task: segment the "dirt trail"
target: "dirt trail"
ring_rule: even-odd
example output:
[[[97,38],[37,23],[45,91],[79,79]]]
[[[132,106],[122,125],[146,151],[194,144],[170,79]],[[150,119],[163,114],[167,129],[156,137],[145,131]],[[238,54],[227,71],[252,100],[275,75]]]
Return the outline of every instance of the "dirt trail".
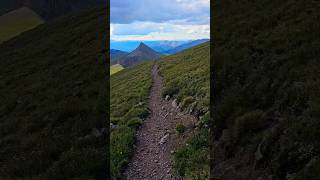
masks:
[[[195,117],[181,113],[173,100],[165,100],[161,98],[162,78],[158,73],[158,66],[156,63],[152,69],[152,74],[153,84],[149,98],[148,107],[150,109],[151,113],[137,132],[136,137],[136,141],[134,154],[121,179],[135,180],[148,179],[148,180],[155,179],[162,179],[166,180],[175,179],[179,179],[172,174],[174,174],[172,169],[173,163],[172,157],[177,147],[185,143],[188,138],[192,135],[194,125],[196,121]],[[187,128],[183,134],[178,135],[175,129],[178,123],[184,124]]]

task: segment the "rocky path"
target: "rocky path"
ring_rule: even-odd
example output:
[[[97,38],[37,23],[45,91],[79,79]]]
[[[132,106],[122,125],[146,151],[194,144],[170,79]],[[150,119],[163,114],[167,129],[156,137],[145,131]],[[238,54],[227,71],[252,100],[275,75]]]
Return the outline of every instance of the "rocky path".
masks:
[[[179,179],[181,178],[174,177],[172,168],[173,164],[172,158],[176,148],[186,142],[186,141],[192,134],[194,125],[196,121],[195,117],[181,113],[177,105],[174,100],[165,100],[161,98],[162,78],[158,73],[158,66],[156,63],[152,69],[153,84],[149,98],[148,107],[150,109],[151,113],[137,132],[136,137],[136,141],[134,154],[124,173],[123,174],[122,179],[135,180],[150,179],[161,180]],[[182,134],[178,135],[175,129],[178,123],[186,125],[186,131]]]

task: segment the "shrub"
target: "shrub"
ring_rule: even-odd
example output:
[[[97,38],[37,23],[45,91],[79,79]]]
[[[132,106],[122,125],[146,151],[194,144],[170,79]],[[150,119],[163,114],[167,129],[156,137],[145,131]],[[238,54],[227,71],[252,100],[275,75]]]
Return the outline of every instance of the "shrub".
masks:
[[[164,98],[167,94],[168,95],[171,97],[179,92],[179,88],[180,89],[178,85],[179,81],[170,81],[164,89],[162,93],[162,95]]]
[[[208,143],[208,131],[204,130],[203,130],[199,132],[189,141],[187,146],[183,146],[178,149],[174,156],[174,165],[175,173],[183,177],[188,177],[185,179],[204,179],[208,178],[209,174],[209,163],[208,156],[209,152],[207,147]]]
[[[128,119],[137,117],[142,118],[142,119],[147,117],[149,113],[148,112],[145,108],[133,108],[125,115],[125,119],[126,118]]]
[[[244,136],[244,135],[249,134],[255,132],[263,127],[265,123],[263,118],[264,114],[262,111],[258,110],[257,111],[253,111],[246,113],[235,120],[234,129],[234,130],[233,134],[236,139],[245,137]]]
[[[129,120],[127,124],[128,127],[136,127],[140,126],[143,122],[140,118],[136,118]]]
[[[185,130],[185,126],[182,124],[177,124],[176,129],[176,131],[179,133],[177,134],[182,134]]]
[[[187,96],[189,97],[184,98],[181,105],[182,105],[182,109],[186,109],[184,108],[188,107],[188,105],[190,105],[194,100],[192,96]]]
[[[111,167],[111,171],[112,177],[117,177],[119,176],[121,167],[127,163],[128,159],[132,152],[132,147],[134,143],[134,131],[132,128],[126,127],[120,127],[111,133],[110,138],[110,154],[111,159],[110,163]]]

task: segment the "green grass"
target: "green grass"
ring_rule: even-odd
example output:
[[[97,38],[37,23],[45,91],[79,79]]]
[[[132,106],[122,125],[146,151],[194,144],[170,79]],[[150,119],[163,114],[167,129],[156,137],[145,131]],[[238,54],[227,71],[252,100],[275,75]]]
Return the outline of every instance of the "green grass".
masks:
[[[112,75],[124,69],[120,64],[114,64],[116,65],[112,65],[110,68],[110,75]]]
[[[102,39],[106,33],[105,16],[106,8],[91,9],[76,16],[64,17],[37,27],[10,40],[0,44],[0,101],[0,179],[53,179],[88,179],[92,178],[99,179],[106,179],[108,155],[107,150],[107,135],[104,128],[108,128],[107,119],[107,76],[106,56],[102,53],[106,40]]]
[[[43,23],[43,22],[42,18],[35,13],[35,12],[30,9],[26,7],[22,7],[24,8],[17,9],[10,12],[1,16],[0,17],[0,23],[1,27],[0,32],[0,43],[4,41],[8,40],[24,32],[34,28],[39,25]]]
[[[215,41],[213,56],[216,77],[215,82],[215,89],[217,94],[214,120],[215,124],[215,139],[221,139],[224,131],[233,132],[233,141],[227,146],[227,154],[232,155],[227,158],[243,164],[251,168],[254,163],[246,164],[235,158],[244,152],[253,158],[256,148],[261,143],[261,153],[265,157],[255,164],[256,170],[271,174],[277,179],[285,179],[287,174],[297,173],[297,179],[313,179],[309,177],[319,177],[319,164],[317,160],[320,150],[320,142],[319,138],[320,130],[320,102],[319,98],[320,86],[319,60],[320,30],[319,20],[320,16],[319,3],[315,1],[306,2],[298,0],[287,0],[281,1],[271,0],[252,1],[242,0],[237,1],[227,0],[223,1],[216,1],[213,6],[213,17],[214,21],[213,30]]]
[[[111,158],[111,179],[119,177],[121,169],[128,161],[133,152],[133,148],[135,132],[136,127],[138,127],[148,115],[147,106],[147,99],[149,95],[152,84],[151,71],[153,61],[135,66],[131,68],[127,68],[111,76],[111,99],[110,104],[111,122],[118,127],[111,130],[110,144]]]
[[[164,78],[164,87],[162,92],[163,98],[168,94],[171,98],[175,98],[179,104],[181,103],[182,110],[186,112],[194,115],[200,118],[202,126],[189,141],[189,145],[179,148],[174,157],[175,170],[178,175],[193,179],[204,179],[209,177],[209,166],[208,155],[209,150],[208,145],[209,145],[208,124],[209,120],[210,84],[210,47],[209,42],[198,46],[194,47],[172,56],[163,57],[160,62],[160,73]]]

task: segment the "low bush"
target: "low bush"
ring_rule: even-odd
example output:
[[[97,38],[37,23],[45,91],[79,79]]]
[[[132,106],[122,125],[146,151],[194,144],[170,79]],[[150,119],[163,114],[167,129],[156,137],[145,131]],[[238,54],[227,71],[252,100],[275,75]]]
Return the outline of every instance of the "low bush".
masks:
[[[244,138],[247,136],[245,135],[251,134],[264,127],[265,123],[264,114],[262,111],[256,110],[258,111],[252,111],[245,114],[237,118],[235,121],[233,132],[233,134],[234,138],[239,139]]]
[[[177,134],[182,134],[185,130],[185,126],[182,124],[177,124],[176,127],[176,131],[179,133]]]
[[[141,125],[143,122],[140,118],[135,118],[130,120],[129,120],[127,124],[128,127],[135,127],[135,128]]]
[[[177,150],[177,151],[174,155],[174,166],[175,172],[178,176],[187,177],[193,179],[204,179],[209,178],[209,161],[208,157],[209,153],[207,147],[209,142],[208,135],[208,131],[204,129],[200,131],[199,131],[192,139],[188,141],[187,145],[183,146]]]
[[[182,102],[181,107],[182,105],[182,109],[186,109],[184,108],[188,107],[188,105],[190,105],[194,100],[192,96],[187,96],[189,97],[185,97]]]

